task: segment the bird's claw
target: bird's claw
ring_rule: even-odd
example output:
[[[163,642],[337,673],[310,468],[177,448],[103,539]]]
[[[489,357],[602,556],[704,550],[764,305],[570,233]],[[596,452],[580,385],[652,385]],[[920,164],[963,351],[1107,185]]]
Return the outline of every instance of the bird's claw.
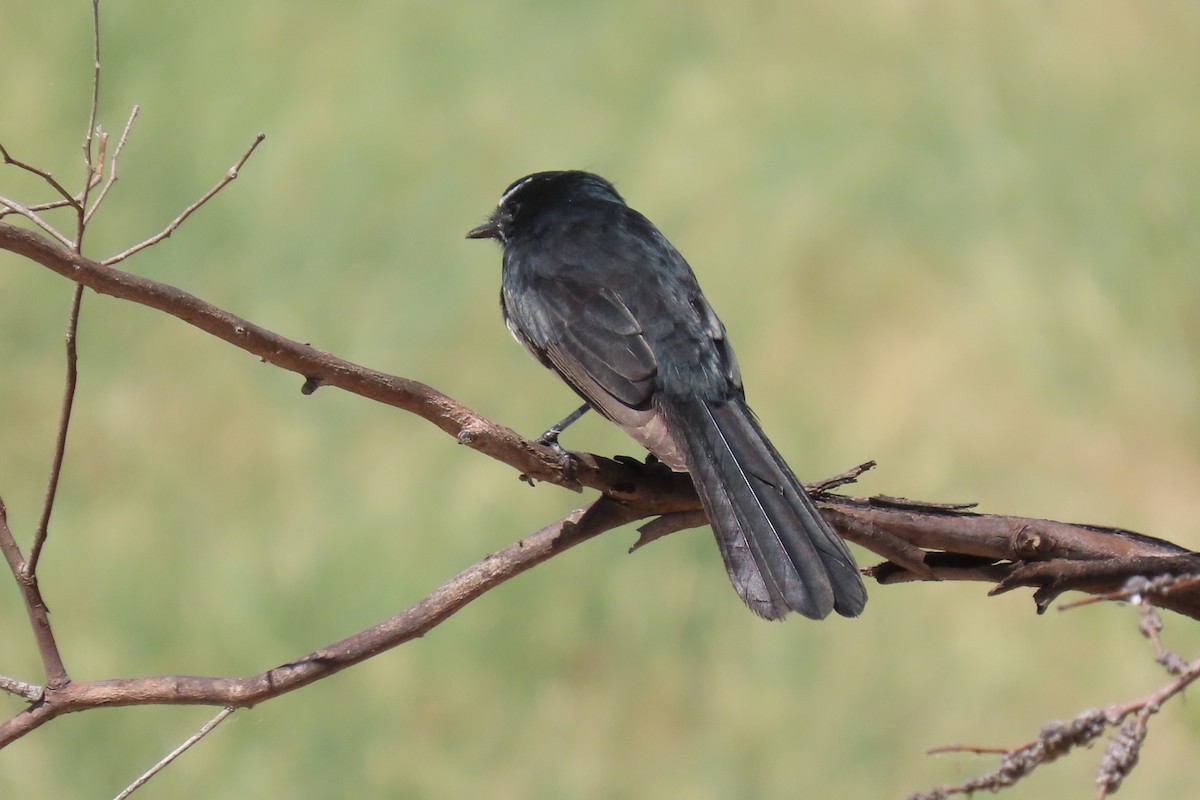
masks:
[[[568,477],[573,476],[576,462],[575,457],[558,443],[558,437],[562,430],[552,428],[534,440],[539,444],[552,450],[564,475]]]

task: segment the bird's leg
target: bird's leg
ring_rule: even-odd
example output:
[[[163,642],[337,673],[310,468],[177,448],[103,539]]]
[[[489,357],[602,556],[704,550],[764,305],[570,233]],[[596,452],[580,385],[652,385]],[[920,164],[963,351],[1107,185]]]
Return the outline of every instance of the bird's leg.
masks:
[[[559,435],[591,409],[591,405],[585,403],[566,417],[548,429],[536,439],[538,443],[552,448],[561,459],[569,456],[558,442]]]
[[[555,454],[557,458],[565,476],[571,477],[575,458],[558,443],[558,436],[568,427],[579,419],[590,409],[590,405],[584,404],[536,438],[536,443],[550,448]],[[535,482],[526,475],[522,474],[519,478],[532,486]]]

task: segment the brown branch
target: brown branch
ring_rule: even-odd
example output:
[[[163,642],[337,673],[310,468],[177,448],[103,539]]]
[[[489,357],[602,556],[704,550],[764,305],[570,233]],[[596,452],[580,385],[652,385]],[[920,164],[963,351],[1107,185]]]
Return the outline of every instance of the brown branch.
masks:
[[[382,373],[336,357],[280,335],[216,307],[180,289],[109,267],[60,247],[32,231],[0,221],[0,248],[27,258],[101,294],[135,302],[169,314],[274,365],[306,377],[307,392],[318,386],[331,386],[420,415],[463,443],[503,462],[536,479],[567,485],[575,483],[565,474],[556,454],[549,448],[535,444],[503,426],[492,423],[451,398],[419,382]],[[586,464],[577,465],[581,483],[597,488],[610,488],[598,466]]]
[[[36,576],[28,573],[19,547],[8,525],[5,505],[0,497],[0,548],[17,583],[43,664],[47,690],[55,689],[68,685],[70,680],[64,665],[51,628],[48,609],[41,595]],[[15,682],[5,689],[11,691],[11,686],[22,685],[21,693],[28,698],[31,693],[40,695],[41,689],[34,691],[32,687]]]
[[[1131,573],[1148,575],[1200,573],[1200,556],[1170,542],[1119,529],[1012,516],[980,514],[960,510],[964,505],[929,504],[890,498],[857,499],[822,494],[818,499],[823,512],[844,537],[890,559],[869,571],[881,584],[919,580],[976,580],[995,583],[998,592],[1025,585],[1036,588],[1039,610],[1065,590],[1107,592],[1118,588]],[[686,476],[671,476],[670,471],[642,466],[632,459],[613,460],[579,454],[568,474],[554,452],[482,417],[455,400],[422,383],[372,370],[287,338],[231,314],[177,288],[105,266],[63,248],[32,231],[0,221],[0,248],[26,257],[97,292],[158,309],[284,369],[306,376],[305,392],[328,385],[417,414],[469,446],[533,478],[575,488],[586,487],[620,498],[660,491],[672,491],[676,513],[700,509]],[[1200,588],[1191,586],[1154,602],[1200,620]],[[704,519],[693,514],[691,525]]]
[[[143,705],[210,705],[247,707],[305,686],[425,634],[485,592],[560,553],[595,536],[639,518],[670,509],[651,497],[640,503],[625,503],[603,496],[589,505],[473,565],[403,612],[382,623],[293,661],[256,675],[239,678],[171,676],[77,682],[60,687],[47,686],[41,698],[28,709],[0,725],[0,748],[59,716],[92,708]]]
[[[0,747],[64,713],[102,706],[183,703],[244,707],[292,691],[423,634],[489,589],[580,541],[633,520],[651,518],[638,545],[672,531],[703,524],[704,518],[688,477],[655,465],[578,453],[567,471],[555,453],[485,419],[426,385],[367,369],[268,331],[173,287],[116,270],[64,249],[34,232],[0,222],[0,247],[25,256],[93,290],[161,310],[278,366],[305,376],[305,393],[327,384],[415,413],[465,443],[533,477],[576,488],[589,487],[603,492],[592,506],[477,564],[393,619],[288,664],[245,678],[164,677],[50,684],[27,711],[0,725]],[[995,583],[994,593],[1020,586],[1035,587],[1039,611],[1067,588],[1103,595],[1133,573],[1155,576],[1200,572],[1200,556],[1168,542],[1120,529],[966,511],[967,505],[930,504],[883,497],[860,499],[820,494],[817,505],[843,536],[890,559],[868,571],[882,583],[922,580],[979,580]],[[1047,726],[1035,742],[1007,753],[999,771],[962,787],[999,787],[1100,734],[1108,723],[1085,715],[1070,723]],[[1145,718],[1161,699],[1132,709],[1106,754],[1103,773],[1114,787],[1129,768],[1144,736]],[[1154,603],[1200,619],[1200,591],[1192,580],[1152,596]],[[818,487],[841,486],[856,478],[865,465]],[[1199,666],[1182,670],[1174,683],[1180,692]],[[27,600],[31,618],[38,622],[36,605]],[[54,641],[47,626],[39,643]],[[942,787],[935,796],[946,796],[953,787]]]
[[[71,305],[65,342],[66,352],[66,377],[53,458],[41,515],[35,533],[28,560],[23,569],[23,577],[30,580],[35,576],[43,547],[48,535],[50,519],[54,506],[65,455],[69,427],[73,408],[78,376],[78,361],[76,340],[84,286],[76,283]]]
[[[952,507],[876,498],[866,500],[827,496],[817,503],[842,536],[891,559],[867,571],[882,584],[921,580],[971,580],[995,583],[994,595],[1020,587],[1033,587],[1039,612],[1044,611],[1057,596],[1070,590],[1102,595],[1119,589],[1129,577],[1200,574],[1200,554],[1161,539],[1122,529],[1005,515],[994,515],[952,510]],[[1200,620],[1200,586],[1193,582],[1178,585],[1169,592],[1153,598],[1154,604]]]

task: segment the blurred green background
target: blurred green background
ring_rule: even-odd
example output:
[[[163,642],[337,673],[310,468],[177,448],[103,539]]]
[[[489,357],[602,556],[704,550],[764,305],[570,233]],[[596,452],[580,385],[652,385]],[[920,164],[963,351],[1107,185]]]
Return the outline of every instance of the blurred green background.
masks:
[[[155,232],[219,178],[260,130],[269,137],[235,183],[166,242],[125,264],[273,329],[366,365],[428,382],[495,420],[532,435],[571,409],[574,397],[511,342],[498,317],[499,249],[463,239],[511,180],[533,170],[585,166],[606,176],[687,255],[736,342],[752,404],[800,476],[815,480],[872,457],[881,463],[857,491],[982,504],[983,510],[1125,526],[1200,548],[1200,227],[1200,8],[1194,2],[828,3],[150,3],[104,4],[102,125],[118,133],[133,103],[142,105],[112,197],[88,234],[86,253],[105,257]],[[1035,617],[1028,592],[987,599],[985,585],[876,587],[860,621],[762,623],[730,591],[708,531],[680,534],[628,557],[629,530],[606,535],[490,593],[424,639],[314,686],[238,715],[139,794],[148,798],[263,797],[891,798],[987,770],[991,759],[923,754],[946,743],[1017,745],[1046,721],[1145,694],[1164,682],[1126,607],[1106,606]],[[585,501],[548,485],[529,490],[506,468],[459,446],[421,420],[329,389],[303,398],[300,381],[159,313],[89,294],[82,313],[80,386],[64,480],[41,576],[67,664],[77,680],[168,673],[241,675],[289,660],[400,611],[464,567]],[[0,490],[22,543],[37,520],[61,391],[68,283],[47,271],[0,252]],[[89,5],[6,0],[1,27],[0,139],[14,155],[78,181],[91,66]],[[202,707],[96,711],[59,720],[0,752],[0,794],[9,799],[110,797],[214,713]],[[1191,797],[1200,712],[1177,702],[1156,719],[1129,796]],[[0,579],[0,673],[36,681],[41,673],[16,591]],[[1044,770],[1010,797],[1091,797],[1096,749]],[[570,432],[568,446],[607,454],[639,451],[594,418]],[[48,192],[9,166],[0,171],[0,193],[34,203]],[[1169,618],[1168,642],[1188,657],[1200,648],[1195,624]]]

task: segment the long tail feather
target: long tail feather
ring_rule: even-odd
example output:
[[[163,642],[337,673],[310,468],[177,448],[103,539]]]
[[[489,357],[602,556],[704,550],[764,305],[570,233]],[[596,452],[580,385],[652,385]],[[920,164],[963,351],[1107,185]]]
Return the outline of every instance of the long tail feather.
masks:
[[[707,513],[733,586],[748,607],[767,619],[778,619],[793,611],[817,620],[835,610],[843,616],[857,616],[864,606],[867,593],[846,545],[824,520],[782,458],[768,440],[744,402],[737,398],[721,402],[694,400],[660,402],[660,408],[673,434],[684,442],[690,472]]]

